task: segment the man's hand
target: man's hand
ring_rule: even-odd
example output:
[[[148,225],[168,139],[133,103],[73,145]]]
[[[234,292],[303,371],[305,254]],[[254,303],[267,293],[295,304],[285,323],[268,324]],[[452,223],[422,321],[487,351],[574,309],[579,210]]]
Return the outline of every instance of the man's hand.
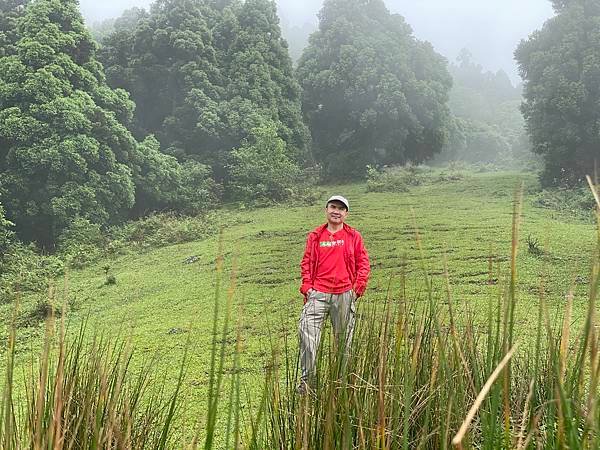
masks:
[[[361,298],[364,293],[364,287],[361,288],[361,286],[355,286],[352,290],[354,294],[356,299]]]
[[[309,288],[305,294],[304,297],[304,304],[306,304],[307,303],[310,296],[315,290],[313,288]]]

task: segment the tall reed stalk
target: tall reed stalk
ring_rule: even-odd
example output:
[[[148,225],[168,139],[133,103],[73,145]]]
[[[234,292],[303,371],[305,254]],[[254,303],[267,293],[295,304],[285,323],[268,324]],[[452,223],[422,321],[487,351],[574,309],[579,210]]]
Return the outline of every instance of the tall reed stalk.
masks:
[[[132,350],[127,342],[114,343],[100,335],[87,340],[84,325],[72,340],[67,340],[62,319],[57,331],[52,317],[47,322],[43,348],[37,364],[33,364],[25,377],[23,400],[14,397],[17,388],[14,376],[15,358],[14,337],[16,333],[14,323],[11,327],[2,404],[3,420],[0,426],[0,441],[3,449],[77,449],[100,448],[135,449],[151,448],[162,449],[169,448],[177,438],[173,426],[181,382],[170,396],[154,387],[160,384],[152,374],[153,364],[149,360],[140,370],[132,371]]]

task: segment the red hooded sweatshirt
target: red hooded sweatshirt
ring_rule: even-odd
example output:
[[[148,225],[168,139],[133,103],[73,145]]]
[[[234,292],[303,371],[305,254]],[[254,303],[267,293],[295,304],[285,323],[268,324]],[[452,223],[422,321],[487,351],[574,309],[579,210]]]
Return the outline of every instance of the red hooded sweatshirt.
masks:
[[[348,242],[343,245],[344,259],[346,267],[353,289],[358,296],[362,296],[367,286],[370,271],[370,266],[368,254],[363,242],[362,237],[358,231],[344,223],[343,226]],[[308,290],[313,288],[313,284],[317,275],[319,252],[319,239],[324,230],[327,228],[327,223],[316,228],[308,234],[305,251],[300,265],[301,269],[302,283],[299,291],[305,296]]]

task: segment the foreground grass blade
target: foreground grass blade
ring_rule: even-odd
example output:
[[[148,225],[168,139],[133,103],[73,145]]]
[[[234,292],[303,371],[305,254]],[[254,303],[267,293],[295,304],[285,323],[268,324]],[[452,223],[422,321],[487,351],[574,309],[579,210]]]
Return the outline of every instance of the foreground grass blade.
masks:
[[[462,449],[462,442],[467,431],[477,411],[483,402],[495,381],[512,357],[517,348],[516,343],[509,351],[490,376],[484,385],[474,402],[457,433],[452,440],[452,444],[458,449]]]

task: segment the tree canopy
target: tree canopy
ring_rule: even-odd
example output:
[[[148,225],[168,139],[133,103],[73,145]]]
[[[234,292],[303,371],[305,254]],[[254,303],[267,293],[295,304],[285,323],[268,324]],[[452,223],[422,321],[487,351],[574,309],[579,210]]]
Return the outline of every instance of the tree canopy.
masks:
[[[237,4],[231,9],[237,19],[237,24],[227,30],[232,39],[220,39],[218,46],[224,50],[222,54],[222,64],[226,81],[228,128],[237,131],[235,142],[241,141],[263,122],[259,117],[275,124],[278,136],[286,143],[288,154],[298,162],[303,162],[308,156],[309,130],[302,121],[301,108],[301,92],[300,87],[294,76],[291,60],[289,56],[287,44],[282,36],[275,2],[268,0],[247,0],[242,4]],[[253,123],[245,123],[244,115],[256,116]],[[249,114],[248,108],[253,108],[253,113]]]
[[[192,0],[158,0],[148,13],[139,14],[133,26],[123,27],[115,23],[116,32],[103,41],[102,57],[111,86],[127,89],[138,106],[135,115],[135,134],[139,137],[147,133],[155,133],[165,151],[182,159],[194,159],[212,165],[219,179],[227,178],[228,154],[251,134],[251,130],[267,121],[275,123],[279,135],[286,143],[291,156],[298,161],[305,160],[308,150],[309,134],[301,118],[299,86],[293,77],[292,67],[285,42],[282,38],[274,2],[267,0],[216,2]]]
[[[140,10],[133,18],[129,12],[115,24],[115,32],[104,40],[100,56],[105,67],[108,81],[113,87],[123,88],[129,92],[136,105],[133,130],[138,139],[152,132],[165,148],[171,148],[171,153],[196,154],[201,151],[201,142],[217,136],[218,130],[213,127],[213,116],[216,106],[202,100],[219,99],[223,92],[219,87],[220,72],[216,66],[215,54],[210,31],[208,7],[195,0],[159,0],[152,4],[150,14]]]
[[[15,45],[18,39],[17,24],[17,20],[23,13],[28,0],[0,0],[0,56],[11,54],[16,50]]]
[[[542,28],[520,43],[515,53],[521,75],[524,80],[524,100],[522,110],[534,151],[542,155],[545,161],[545,170],[541,180],[544,185],[574,184],[580,181],[586,173],[592,173],[600,152],[600,57],[600,2],[596,0],[552,1],[557,15],[547,21]]]
[[[250,137],[242,142],[242,146],[232,151],[231,156],[230,179],[228,183],[228,188],[233,199],[249,203],[259,203],[272,200],[283,201],[289,197],[289,192],[294,189],[301,173],[297,165],[293,163],[287,155],[285,141],[278,136],[275,126],[271,123],[257,127],[252,130]]]
[[[319,30],[312,35],[298,65],[297,74],[304,90],[303,107],[313,135],[315,158],[322,163],[329,176],[347,177],[364,174],[366,164],[385,164],[423,161],[440,151],[446,140],[449,115],[447,104],[451,80],[444,58],[437,54],[429,43],[415,40],[411,29],[402,16],[389,13],[382,0],[326,0],[319,14]]]
[[[96,60],[96,45],[84,26],[76,0],[38,0],[29,4],[24,13],[18,20],[19,38],[15,43],[15,53],[0,58],[0,196],[6,209],[6,218],[15,223],[17,232],[25,240],[51,246],[59,234],[77,217],[104,226],[127,218],[136,200],[136,185],[141,195],[148,184],[147,175],[166,167],[181,171],[154,147],[146,141],[141,147],[127,129],[133,114],[134,106],[125,90],[108,88],[101,64]],[[152,195],[146,188],[145,202],[155,205],[165,201],[165,193]],[[153,170],[144,170],[148,159],[152,160]],[[162,180],[170,175],[161,173]]]
[[[124,91],[110,89],[105,85],[101,67],[94,57],[95,45],[84,26],[75,1],[40,0],[30,4],[19,23],[21,29],[20,38],[16,44],[16,54],[0,58],[0,181],[0,187],[9,217],[18,225],[20,234],[27,239],[35,239],[45,243],[75,215],[88,216],[100,224],[124,214],[133,204],[134,192],[130,166],[136,143],[123,124],[131,117],[133,106]]]

